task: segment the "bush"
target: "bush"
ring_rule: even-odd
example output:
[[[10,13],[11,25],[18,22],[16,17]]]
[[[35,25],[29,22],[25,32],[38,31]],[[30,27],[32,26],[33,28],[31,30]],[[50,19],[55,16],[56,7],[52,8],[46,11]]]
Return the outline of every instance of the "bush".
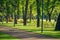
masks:
[[[19,23],[23,23],[23,19],[19,19],[17,20]]]
[[[13,19],[10,19],[9,22],[13,22]]]

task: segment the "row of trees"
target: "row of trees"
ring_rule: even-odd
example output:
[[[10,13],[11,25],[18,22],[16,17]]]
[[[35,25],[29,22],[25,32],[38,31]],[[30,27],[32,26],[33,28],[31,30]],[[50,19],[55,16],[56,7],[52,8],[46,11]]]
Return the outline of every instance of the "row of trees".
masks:
[[[1,20],[3,24],[4,17],[6,19],[6,23],[8,23],[8,22],[11,17],[13,19],[14,18],[14,26],[15,26],[15,24],[17,24],[17,19],[19,19],[21,15],[20,14],[22,14],[22,17],[23,17],[23,23],[26,26],[27,25],[27,17],[29,13],[29,18],[31,23],[32,16],[35,15],[37,20],[37,27],[39,27],[40,26],[40,20],[42,18],[42,20],[44,19],[45,16],[46,22],[48,20],[51,22],[51,17],[53,13],[58,12],[57,7],[60,7],[58,6],[60,4],[59,2],[59,0],[45,0],[45,1],[44,0],[33,0],[33,1],[32,0],[26,0],[24,1],[24,0],[0,0],[0,12],[1,12],[1,17],[0,17],[2,20]],[[28,12],[29,10],[30,12]],[[34,13],[36,11],[36,13]],[[58,28],[60,28],[59,26]],[[22,8],[21,7],[22,6]],[[33,11],[34,10],[34,12]],[[20,12],[20,11],[22,11]],[[41,14],[43,14],[41,15]],[[44,15],[46,15],[44,16]],[[29,9],[30,8],[30,9]],[[22,10],[21,9],[22,9]],[[56,15],[57,16],[57,15]],[[43,22],[43,21],[42,21]],[[42,23],[43,24],[43,23]],[[58,23],[57,23],[58,24]]]

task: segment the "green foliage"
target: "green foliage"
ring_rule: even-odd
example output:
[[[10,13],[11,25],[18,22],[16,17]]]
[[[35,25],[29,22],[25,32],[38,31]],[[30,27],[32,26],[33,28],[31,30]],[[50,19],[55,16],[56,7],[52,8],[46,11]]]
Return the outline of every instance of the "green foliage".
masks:
[[[0,5],[3,5],[4,4],[5,9],[3,10],[6,10],[6,2],[9,2],[7,3],[9,7],[9,9],[11,11],[9,11],[12,15],[13,13],[13,11],[14,7],[13,7],[15,3],[15,1],[13,0],[0,0]],[[59,4],[60,4],[59,0],[56,0],[56,4],[55,2],[54,4],[55,0],[50,0],[49,4],[50,2],[49,7],[50,12],[51,11],[51,7],[55,5],[55,8],[53,8],[57,10],[57,12],[60,12],[60,10],[59,6],[60,8]],[[28,11],[28,15],[29,13],[31,3],[33,7],[32,11],[33,15],[37,15],[37,14],[36,10],[37,12],[36,7],[36,0],[29,0]],[[18,8],[18,1],[19,3],[19,11],[20,15],[24,14],[22,12],[22,6],[24,5],[24,10],[25,8],[26,0],[16,0],[16,5]],[[47,12],[47,0],[44,0],[44,13],[46,16]],[[41,10],[42,7],[42,3],[41,5],[42,0],[40,0],[40,11],[42,11],[42,8]],[[24,1],[24,4],[23,3],[22,1]],[[54,10],[53,9],[53,11],[54,11]]]
[[[23,18],[22,16],[23,16],[23,12],[22,11],[23,10],[22,7],[24,7],[24,12],[25,12],[26,0],[0,0],[0,16],[6,16],[8,14],[8,16],[11,16],[11,15],[14,16],[13,14],[16,14],[17,15],[18,12],[19,12],[19,15],[20,15],[21,19]],[[59,14],[60,11],[60,0],[50,0],[49,2],[47,2],[48,0],[44,0],[44,5],[43,5],[44,6],[44,9],[43,10],[44,10],[44,15],[47,15],[47,8],[49,10],[49,13],[52,13],[51,17],[52,19],[56,20]],[[37,16],[37,5],[36,5],[36,0],[29,0],[29,2],[28,2],[28,13],[27,14],[29,16],[30,13],[30,6],[32,6],[32,17],[36,17]],[[41,28],[37,28],[35,27],[36,26],[36,20],[33,21],[33,20],[31,24],[30,23],[28,24],[29,26],[27,26],[25,27],[25,26],[18,26],[16,28],[21,28],[21,29],[28,30],[28,31],[33,31],[34,32],[34,31],[40,31]],[[56,23],[56,22],[50,23],[50,22],[44,22],[45,29],[44,29],[46,31],[47,29],[48,31],[53,31],[55,27],[54,27]],[[40,19],[42,17],[42,0],[40,0],[40,3],[39,3],[40,5],[39,5],[40,6],[40,12],[41,12],[39,16],[40,16]],[[7,25],[13,27],[12,25],[14,24],[11,25],[11,24],[4,24],[4,25]],[[32,26],[33,23],[35,26]],[[48,8],[47,5],[49,3]],[[19,11],[18,11],[18,7],[19,7]],[[21,24],[23,21],[21,20],[22,22],[20,24],[23,25]],[[16,24],[19,25],[19,24]],[[19,6],[18,5],[19,4]],[[2,7],[4,7],[2,8]],[[2,10],[2,9],[4,9]],[[1,11],[3,11],[1,12]],[[15,12],[17,12],[15,13]],[[48,27],[48,26],[50,26]],[[53,9],[53,10],[52,9]],[[9,18],[10,18],[10,17]],[[5,19],[5,18],[4,18]],[[20,21],[19,21],[20,22]],[[35,24],[34,23],[35,23]],[[54,24],[55,23],[55,24]],[[52,25],[52,26],[51,26]],[[30,27],[30,28],[29,28]],[[59,33],[58,33],[59,34]],[[49,35],[49,34],[48,35]]]

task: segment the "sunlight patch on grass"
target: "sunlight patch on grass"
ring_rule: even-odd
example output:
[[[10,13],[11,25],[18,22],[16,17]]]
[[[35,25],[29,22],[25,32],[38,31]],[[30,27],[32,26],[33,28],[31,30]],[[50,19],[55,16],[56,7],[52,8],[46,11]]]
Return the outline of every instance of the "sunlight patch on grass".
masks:
[[[45,31],[42,33],[40,32],[42,31],[37,31],[33,32],[36,33],[45,35],[57,38],[60,38],[60,31]]]
[[[23,26],[23,23],[20,23],[16,24],[15,28],[14,25],[11,21],[11,23],[4,23],[3,26],[7,26],[13,28],[22,29],[27,31],[36,33],[41,34],[42,34],[54,37],[59,38],[60,38],[60,32],[58,31],[54,31],[55,27],[54,27],[56,23],[54,21],[53,23],[49,22],[45,23],[47,22],[44,22],[44,31],[45,32],[41,33],[41,27],[36,27],[36,24],[32,22],[33,23],[27,23],[27,25],[25,26]],[[1,23],[0,25],[2,25]]]

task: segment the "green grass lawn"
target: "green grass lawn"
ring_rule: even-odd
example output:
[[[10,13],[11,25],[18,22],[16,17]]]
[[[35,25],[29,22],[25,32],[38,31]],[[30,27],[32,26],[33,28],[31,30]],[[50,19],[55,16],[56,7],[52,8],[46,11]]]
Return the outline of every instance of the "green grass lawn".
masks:
[[[41,34],[53,37],[58,38],[60,39],[60,31],[44,31],[42,34],[41,31],[32,31],[35,33]]]
[[[55,23],[54,22],[52,23],[48,22],[44,22],[44,31],[45,32],[41,33],[41,27],[36,28],[38,27],[36,27],[36,23],[32,22],[33,23],[28,23],[27,26],[23,26],[23,24],[21,23],[16,24],[15,28],[13,23],[7,23],[9,24],[5,23],[1,24],[0,22],[0,25],[7,26],[13,28],[22,29],[27,31],[36,33],[41,34],[42,34],[53,37],[60,38],[60,31],[54,31],[55,27]]]
[[[19,39],[12,36],[4,33],[0,31],[0,40],[19,40]]]

